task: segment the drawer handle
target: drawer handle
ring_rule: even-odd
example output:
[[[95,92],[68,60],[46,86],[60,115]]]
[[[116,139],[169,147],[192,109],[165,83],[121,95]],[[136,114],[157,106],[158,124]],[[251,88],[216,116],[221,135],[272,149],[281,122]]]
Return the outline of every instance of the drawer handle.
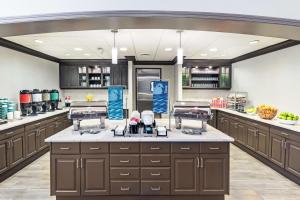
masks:
[[[41,125],[41,123],[36,123],[35,126],[37,126]]]
[[[190,147],[182,147],[179,149],[184,150],[190,150]]]
[[[129,191],[130,189],[130,187],[121,187],[120,190],[123,191]]]
[[[10,135],[14,134],[14,131],[6,133],[6,135]]]
[[[121,147],[118,149],[123,150],[129,150],[129,147]]]
[[[151,176],[160,176],[162,174],[158,173],[151,173]]]
[[[280,133],[285,136],[289,136],[289,134],[282,132]]]
[[[151,160],[151,163],[160,163],[162,161],[158,160]]]
[[[70,150],[72,148],[68,147],[61,147],[58,149],[63,150]]]
[[[120,173],[120,176],[129,176],[130,175],[129,171],[128,173]]]
[[[162,148],[158,147],[152,147],[149,149],[154,150],[160,150]]]
[[[220,150],[220,148],[218,147],[209,147],[209,150]]]
[[[100,148],[98,147],[92,147],[88,149],[92,150],[100,150]]]
[[[118,162],[123,163],[129,163],[131,161],[129,160],[121,160]]]
[[[160,191],[162,189],[159,187],[151,187],[150,189],[153,191]]]

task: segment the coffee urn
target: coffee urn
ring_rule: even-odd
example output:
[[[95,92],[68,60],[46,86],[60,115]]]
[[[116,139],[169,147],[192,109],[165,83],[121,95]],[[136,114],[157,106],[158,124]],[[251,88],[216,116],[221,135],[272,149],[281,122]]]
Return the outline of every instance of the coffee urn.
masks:
[[[58,110],[59,96],[59,91],[55,89],[54,89],[50,91],[50,96],[51,106],[51,110],[53,111]]]
[[[41,90],[35,89],[32,92],[32,114],[30,115],[36,115],[40,113],[42,104],[42,93],[39,91]]]
[[[43,90],[42,91],[42,112],[45,113],[49,111],[51,106],[50,95],[50,94],[49,90],[45,89]]]
[[[30,90],[21,90],[19,95],[20,107],[22,115],[22,116],[26,116],[30,114],[31,114],[32,110],[31,106],[32,102],[32,94]]]

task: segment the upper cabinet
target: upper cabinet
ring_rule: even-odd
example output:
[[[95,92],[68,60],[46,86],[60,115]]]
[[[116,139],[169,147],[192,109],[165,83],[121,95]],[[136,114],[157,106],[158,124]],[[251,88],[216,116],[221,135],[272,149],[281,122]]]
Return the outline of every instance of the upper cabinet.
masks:
[[[231,64],[225,60],[218,61],[212,60],[213,61],[207,60],[188,60],[183,64],[182,75],[182,84],[184,89],[222,89],[227,90],[231,89]]]
[[[111,64],[110,60],[64,60],[60,65],[60,89],[101,89],[106,88],[111,85],[123,85],[127,87],[128,83],[128,64],[127,60],[119,60],[119,64],[115,65]]]

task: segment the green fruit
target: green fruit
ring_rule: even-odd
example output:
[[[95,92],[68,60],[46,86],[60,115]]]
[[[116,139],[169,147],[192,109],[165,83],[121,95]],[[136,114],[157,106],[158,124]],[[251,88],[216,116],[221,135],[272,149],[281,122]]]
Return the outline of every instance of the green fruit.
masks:
[[[291,117],[287,117],[287,120],[292,120],[294,118]]]
[[[295,116],[295,119],[296,121],[299,120],[299,116]]]

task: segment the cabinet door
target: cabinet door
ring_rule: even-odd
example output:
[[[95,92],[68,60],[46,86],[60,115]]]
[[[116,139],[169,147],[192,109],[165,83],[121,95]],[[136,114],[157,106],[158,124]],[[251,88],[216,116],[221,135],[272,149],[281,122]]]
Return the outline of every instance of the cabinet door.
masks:
[[[217,116],[216,115],[217,111],[215,110],[210,111],[212,112],[212,119],[208,121],[208,123],[209,125],[214,127],[215,129],[217,125]]]
[[[45,142],[46,136],[46,127],[44,128],[42,128],[38,130],[37,135],[36,144],[37,142],[37,149],[38,151],[43,149],[47,146]]]
[[[246,146],[250,149],[254,151],[256,151],[257,137],[256,139],[257,131],[255,128],[251,127],[247,127],[247,141]]]
[[[60,65],[60,88],[74,88],[79,87],[79,77],[78,66],[70,66]]]
[[[237,139],[238,131],[238,123],[235,121],[229,121],[229,135],[235,139]]]
[[[230,123],[229,119],[225,117],[223,121],[223,127],[224,133],[229,134],[230,127]]]
[[[247,129],[245,125],[240,123],[239,122],[238,126],[237,141],[240,143],[245,145],[247,142]]]
[[[47,138],[55,134],[56,129],[56,125],[54,121],[53,123],[52,123],[46,127],[46,138]]]
[[[284,167],[285,157],[285,151],[284,147],[285,139],[284,137],[278,135],[271,132],[270,132],[269,157],[271,161],[283,168]]]
[[[9,166],[8,154],[9,144],[10,146],[10,141],[4,140],[2,141],[0,141],[0,174],[7,170]]]
[[[80,156],[78,155],[52,155],[51,158],[51,195],[62,196],[79,196],[80,194]]]
[[[288,140],[286,142],[286,157],[285,166],[286,170],[295,175],[299,177],[300,177],[300,142]]]
[[[199,156],[201,160],[200,169],[200,192],[203,194],[228,194],[229,192],[229,159],[228,155],[224,154],[203,154]]]
[[[60,120],[56,121],[56,127],[55,131],[57,132],[61,132],[59,131],[63,130],[63,119],[58,119]]]
[[[269,132],[265,131],[259,129],[257,132],[257,147],[256,152],[261,155],[267,158],[268,157],[268,153],[269,137]]]
[[[99,155],[101,154],[97,155],[83,155],[82,158],[81,184],[82,194],[83,195],[108,195],[109,193],[109,156],[106,154]]]
[[[33,155],[37,152],[37,134],[38,130],[31,130],[33,131],[25,132],[26,149],[26,157],[29,157]]]
[[[194,195],[199,193],[199,171],[197,159],[198,155],[196,154],[174,154],[172,155],[171,166],[172,164],[171,171],[171,194],[176,195],[182,194],[183,195]]]
[[[10,167],[12,167],[16,165],[25,159],[25,144],[24,133],[17,135],[13,137],[12,137],[11,141],[10,156]]]

